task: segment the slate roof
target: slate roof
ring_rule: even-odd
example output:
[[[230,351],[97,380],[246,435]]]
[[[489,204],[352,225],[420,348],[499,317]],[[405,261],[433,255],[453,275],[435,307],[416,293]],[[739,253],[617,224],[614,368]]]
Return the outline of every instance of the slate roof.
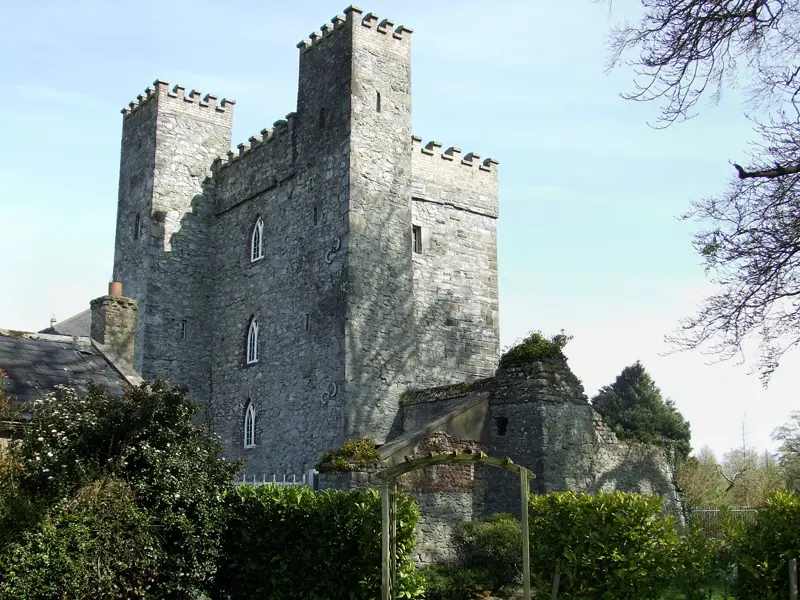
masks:
[[[39,396],[52,390],[57,385],[68,385],[75,388],[80,395],[88,391],[87,383],[92,382],[105,385],[113,393],[121,394],[126,382],[111,364],[91,343],[88,338],[32,334],[20,334],[0,331],[0,367],[6,374],[5,391],[22,403],[32,402]]]
[[[85,337],[90,337],[91,315],[91,308],[86,310],[64,320],[56,323],[54,327],[49,327],[40,331],[39,333],[46,334]]]

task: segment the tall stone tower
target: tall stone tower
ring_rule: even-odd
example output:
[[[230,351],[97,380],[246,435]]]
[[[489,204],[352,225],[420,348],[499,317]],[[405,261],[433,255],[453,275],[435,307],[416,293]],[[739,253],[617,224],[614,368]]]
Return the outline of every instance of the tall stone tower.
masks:
[[[204,187],[213,159],[230,148],[233,101],[203,95],[194,90],[187,94],[183,88],[168,89],[166,82],[158,80],[124,110],[114,266],[114,280],[124,282],[127,296],[139,300],[134,365],[146,379],[161,377],[176,383],[188,384],[193,396],[201,402],[209,399],[210,333],[207,323],[210,275],[205,269],[211,250],[207,242],[212,200]]]
[[[298,145],[300,156],[313,157],[308,168],[315,181],[323,181],[332,164],[339,163],[345,178],[341,189],[324,187],[322,193],[341,195],[345,229],[342,245],[344,303],[343,342],[344,356],[342,424],[344,437],[371,435],[382,441],[387,436],[398,409],[398,396],[412,381],[415,351],[411,233],[411,30],[350,7],[345,12],[345,21],[334,19],[333,24],[322,29],[322,35],[301,43],[298,97]]]

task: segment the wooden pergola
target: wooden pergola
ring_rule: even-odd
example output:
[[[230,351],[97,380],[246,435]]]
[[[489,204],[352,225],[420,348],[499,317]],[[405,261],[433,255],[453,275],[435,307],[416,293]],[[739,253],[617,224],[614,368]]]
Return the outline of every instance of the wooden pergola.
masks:
[[[519,474],[520,482],[523,571],[523,600],[530,600],[530,564],[528,520],[529,481],[535,477],[529,470],[513,463],[510,458],[500,458],[490,457],[483,452],[471,454],[454,452],[438,454],[434,453],[415,459],[406,455],[403,462],[388,468],[376,475],[381,481],[382,515],[382,585],[381,600],[396,600],[396,502],[397,478],[406,473],[431,466],[459,464],[465,463],[480,464],[502,469]]]

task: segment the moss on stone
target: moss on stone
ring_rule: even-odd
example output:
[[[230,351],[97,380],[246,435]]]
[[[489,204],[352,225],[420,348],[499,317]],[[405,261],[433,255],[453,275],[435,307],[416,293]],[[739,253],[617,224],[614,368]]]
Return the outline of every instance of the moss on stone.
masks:
[[[346,441],[341,447],[327,451],[316,465],[316,469],[320,472],[347,472],[374,465],[381,460],[374,438],[362,438],[360,439]]]
[[[464,395],[482,388],[493,379],[491,378],[485,378],[467,382],[460,382],[455,384],[426,388],[407,390],[401,394],[400,399],[401,404],[428,399],[433,400],[449,397]]]

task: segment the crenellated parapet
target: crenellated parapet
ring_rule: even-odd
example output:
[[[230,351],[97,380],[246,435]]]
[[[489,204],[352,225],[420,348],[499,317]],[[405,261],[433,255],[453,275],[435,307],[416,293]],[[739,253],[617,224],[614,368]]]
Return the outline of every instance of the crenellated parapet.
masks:
[[[121,110],[125,118],[134,114],[143,107],[155,100],[162,102],[172,102],[187,106],[195,106],[212,114],[225,113],[232,113],[236,100],[225,98],[219,99],[217,95],[211,94],[203,94],[199,90],[191,89],[188,94],[185,87],[177,84],[170,90],[168,81],[158,79],[134,100]]]
[[[296,45],[303,53],[323,44],[325,40],[333,36],[340,30],[345,29],[349,26],[360,26],[365,29],[374,31],[379,35],[386,36],[386,38],[401,41],[409,41],[413,30],[403,25],[395,27],[393,22],[388,19],[381,19],[373,13],[364,14],[361,8],[351,5],[344,10],[344,16],[338,15],[331,19],[331,24],[322,25],[319,30],[311,33],[308,37]]]
[[[247,142],[243,142],[237,145],[237,151],[230,150],[226,155],[217,157],[212,164],[212,170],[217,172],[228,167],[262,146],[269,147],[278,145],[283,141],[289,141],[292,132],[294,128],[296,113],[293,112],[286,115],[285,119],[275,121],[272,128],[266,128],[261,130],[260,135],[255,135],[250,137]]]
[[[445,162],[442,164],[449,164],[459,167],[473,168],[479,171],[487,172],[491,173],[497,170],[498,161],[492,158],[487,158],[482,161],[480,155],[471,151],[462,156],[462,149],[452,146],[443,151],[442,150],[443,145],[439,142],[435,141],[430,141],[423,145],[421,136],[412,136],[412,148],[414,153],[430,157],[433,160],[440,160]]]

